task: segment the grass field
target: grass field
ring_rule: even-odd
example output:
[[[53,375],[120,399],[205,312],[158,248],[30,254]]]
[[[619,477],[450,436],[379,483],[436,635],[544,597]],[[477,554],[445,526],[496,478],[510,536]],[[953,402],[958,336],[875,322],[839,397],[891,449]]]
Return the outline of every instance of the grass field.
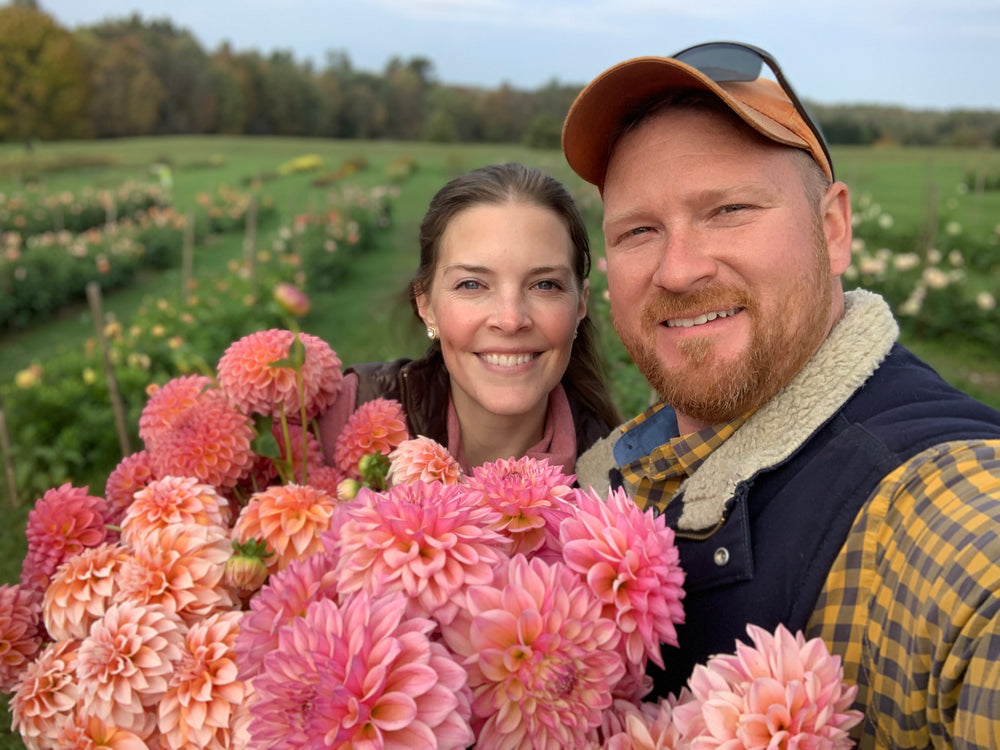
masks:
[[[591,225],[594,256],[603,254],[597,193],[570,173],[559,151],[537,151],[514,145],[451,146],[423,144],[267,138],[171,137],[115,141],[41,144],[29,155],[19,146],[0,145],[0,193],[22,190],[26,176],[37,175],[48,190],[80,190],[86,186],[113,187],[128,179],[153,180],[149,167],[156,162],[172,164],[173,200],[179,211],[195,210],[199,193],[214,191],[218,185],[245,186],[259,179],[261,191],[275,198],[278,220],[261,229],[263,237],[306,207],[324,204],[326,189],[309,185],[315,174],[297,175],[272,181],[264,179],[289,159],[306,154],[318,154],[329,170],[350,159],[363,158],[369,166],[351,179],[368,186],[384,183],[387,167],[402,155],[417,162],[417,171],[403,183],[393,207],[391,224],[373,251],[359,257],[338,293],[316,298],[302,329],[326,339],[346,363],[419,354],[425,343],[402,292],[416,264],[417,226],[431,196],[450,176],[483,164],[515,160],[539,166],[566,182],[581,200]],[[898,226],[919,231],[942,212],[983,234],[1000,224],[1000,193],[963,190],[959,185],[979,168],[1000,173],[1000,152],[935,149],[833,149],[838,177],[847,181],[857,195],[868,194],[894,216]],[[71,309],[50,322],[23,331],[0,333],[0,383],[10,382],[16,372],[67,347],[76,347],[94,331],[87,309]],[[907,341],[957,386],[1000,407],[1000,353],[949,341]],[[181,283],[178,269],[144,277],[130,287],[107,296],[104,308],[124,321],[147,298]],[[31,499],[16,509],[4,509],[8,522],[0,537],[0,582],[16,582],[25,548],[24,525]],[[228,234],[199,250],[196,273],[220,273],[230,259],[241,257],[242,237]],[[617,362],[615,376],[621,408],[628,413],[643,403],[649,391],[632,367]],[[18,738],[3,733],[6,723],[0,715],[0,750],[21,747]],[[602,332],[609,348],[618,345],[606,324]]]

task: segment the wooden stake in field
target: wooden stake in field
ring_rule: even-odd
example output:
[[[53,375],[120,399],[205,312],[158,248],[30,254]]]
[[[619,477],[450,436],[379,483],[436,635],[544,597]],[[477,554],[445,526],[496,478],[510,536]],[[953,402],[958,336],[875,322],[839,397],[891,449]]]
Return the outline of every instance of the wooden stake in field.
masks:
[[[125,417],[125,409],[122,401],[114,368],[110,357],[108,343],[104,328],[104,318],[102,304],[101,289],[99,283],[93,281],[86,284],[86,293],[89,302],[99,344],[101,349],[106,380],[112,407],[114,413],[119,442],[123,458],[131,454],[130,442]]]
[[[257,219],[257,204],[255,199],[251,198],[246,214],[245,225],[245,233],[243,246],[244,254],[244,263],[247,270],[250,287],[252,293],[256,294],[256,273],[255,269],[256,251]]]
[[[186,221],[184,229],[182,249],[181,287],[182,299],[186,300],[191,291],[191,287],[193,272],[194,230],[194,214],[190,210],[186,215]]]
[[[11,444],[5,414],[2,394],[0,394],[0,452],[3,452],[5,473],[7,481],[10,502],[13,507],[19,506],[19,500],[12,456],[11,455]]]

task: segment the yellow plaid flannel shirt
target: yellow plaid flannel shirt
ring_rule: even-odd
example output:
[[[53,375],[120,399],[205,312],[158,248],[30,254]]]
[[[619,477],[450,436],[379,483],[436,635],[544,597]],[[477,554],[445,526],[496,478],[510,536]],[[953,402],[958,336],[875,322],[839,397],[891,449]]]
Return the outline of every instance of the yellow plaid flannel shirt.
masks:
[[[860,748],[1000,748],[1000,441],[956,442],[939,445],[911,459],[882,480],[857,518],[827,578],[808,626],[807,637],[821,636],[834,653],[841,656],[846,680],[859,686],[856,705],[866,711],[866,720],[854,730]],[[732,422],[671,439],[647,455],[620,468],[640,507],[665,508],[685,478],[746,421],[748,414]],[[625,432],[663,408],[661,403],[625,425]]]

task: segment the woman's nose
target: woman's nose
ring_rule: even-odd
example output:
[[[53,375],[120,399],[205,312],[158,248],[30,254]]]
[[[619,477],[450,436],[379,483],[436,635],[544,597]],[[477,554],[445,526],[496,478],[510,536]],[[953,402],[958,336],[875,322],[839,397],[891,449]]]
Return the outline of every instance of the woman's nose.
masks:
[[[526,302],[520,293],[504,293],[497,296],[490,318],[490,325],[507,333],[512,333],[531,326],[531,319]]]

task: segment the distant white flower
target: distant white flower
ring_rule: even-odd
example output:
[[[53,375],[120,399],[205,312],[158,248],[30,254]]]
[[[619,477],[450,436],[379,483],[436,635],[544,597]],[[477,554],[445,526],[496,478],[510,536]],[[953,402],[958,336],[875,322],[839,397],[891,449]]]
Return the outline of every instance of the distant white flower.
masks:
[[[919,313],[926,295],[926,288],[922,285],[918,284],[908,298],[899,306],[898,313],[902,316],[913,317]]]
[[[879,227],[885,230],[891,229],[893,227],[894,221],[892,214],[884,213],[879,216],[878,221]]]
[[[993,294],[987,291],[980,291],[976,297],[976,304],[979,309],[985,312],[993,311],[996,307],[996,300]]]
[[[862,274],[870,276],[875,276],[880,277],[885,275],[887,268],[885,260],[872,257],[865,257],[859,260],[859,268]]]
[[[931,289],[939,290],[948,286],[949,282],[949,275],[937,267],[931,266],[924,269],[922,274],[922,278],[927,287]]]
[[[951,265],[955,267],[960,267],[964,265],[964,257],[959,249],[954,249],[949,252],[948,256],[948,260]]]
[[[946,223],[945,230],[946,234],[950,236],[955,236],[959,235],[962,231],[962,226],[958,221],[952,220]]]
[[[926,259],[929,265],[934,265],[938,264],[943,260],[943,255],[941,251],[935,248],[930,248],[926,254]]]
[[[864,239],[855,237],[852,241],[852,253],[859,253],[864,251],[866,247],[866,243]]]
[[[893,267],[898,271],[908,271],[917,268],[920,264],[920,257],[915,253],[901,253],[894,256],[893,261]]]

